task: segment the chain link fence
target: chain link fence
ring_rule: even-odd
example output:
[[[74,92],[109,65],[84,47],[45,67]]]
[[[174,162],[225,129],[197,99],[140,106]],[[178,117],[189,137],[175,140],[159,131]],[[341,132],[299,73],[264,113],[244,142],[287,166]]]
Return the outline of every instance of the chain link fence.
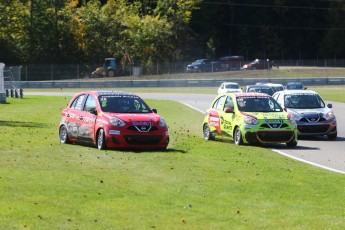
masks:
[[[13,81],[17,84],[15,88],[21,88],[20,82],[33,81],[49,81],[72,80],[78,80],[87,79],[92,77],[92,72],[103,64],[95,64],[91,65],[85,64],[58,64],[42,65],[36,64],[34,65],[10,66],[5,66],[4,73],[5,81]],[[330,71],[338,68],[345,68],[345,60],[341,59],[317,59],[313,60],[286,60],[282,61],[274,60],[274,64],[273,68],[279,68],[281,69],[288,68],[292,71],[302,69],[315,69],[324,77],[344,77],[345,75],[339,76],[342,72],[337,71],[333,73]],[[131,69],[121,76],[152,76],[152,80],[156,75],[158,79],[160,75],[175,74],[185,74],[186,79],[189,76],[186,72],[186,68],[188,64],[192,63],[192,62],[156,63],[151,65],[134,65],[130,67]],[[249,71],[233,70],[229,70],[232,72],[243,73],[243,75],[248,75]],[[244,60],[243,64],[249,63],[253,60]]]

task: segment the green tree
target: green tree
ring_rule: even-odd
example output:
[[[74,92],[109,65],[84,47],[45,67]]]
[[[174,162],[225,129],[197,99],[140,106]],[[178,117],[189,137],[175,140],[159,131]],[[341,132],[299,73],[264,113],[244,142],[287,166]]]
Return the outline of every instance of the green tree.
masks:
[[[27,32],[28,31],[29,23],[28,19],[29,17],[29,3],[25,1],[13,0],[1,0],[0,5],[0,62],[3,62],[13,64],[19,64],[27,61],[28,57],[28,43],[29,36]]]

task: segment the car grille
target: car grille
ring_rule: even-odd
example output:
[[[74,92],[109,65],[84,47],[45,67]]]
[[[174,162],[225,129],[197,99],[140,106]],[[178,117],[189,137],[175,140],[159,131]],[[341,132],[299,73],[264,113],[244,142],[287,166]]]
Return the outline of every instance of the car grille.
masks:
[[[305,117],[301,119],[300,118],[300,122],[309,122],[307,123],[314,122],[322,122],[326,120],[325,118],[317,116],[312,116],[308,117]]]
[[[298,129],[300,133],[310,133],[308,134],[317,133],[323,133],[327,132],[330,126],[327,124],[323,124],[325,125],[298,125]]]
[[[288,124],[282,123],[283,124],[273,123],[266,123],[264,124],[263,124],[259,127],[266,128],[271,128],[269,129],[274,128],[284,128],[288,127]]]
[[[257,137],[260,141],[265,142],[286,142],[290,141],[293,136],[293,131],[280,131],[276,132],[268,131],[258,131],[257,133]]]
[[[155,145],[159,143],[162,139],[163,137],[159,135],[149,135],[151,136],[143,135],[125,135],[124,138],[127,143],[127,144],[132,145]]]
[[[159,129],[155,126],[143,125],[139,126],[139,125],[137,126],[130,126],[126,129],[133,131],[142,132],[150,132],[158,130]]]

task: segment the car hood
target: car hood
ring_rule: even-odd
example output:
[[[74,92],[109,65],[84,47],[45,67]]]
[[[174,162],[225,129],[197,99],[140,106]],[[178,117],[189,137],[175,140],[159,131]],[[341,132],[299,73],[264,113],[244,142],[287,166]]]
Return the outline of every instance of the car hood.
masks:
[[[161,117],[157,114],[153,113],[107,113],[107,116],[112,117],[116,117],[127,123],[134,122],[141,122],[146,121],[157,122],[159,121]]]
[[[322,116],[326,115],[330,110],[329,108],[325,107],[325,108],[307,109],[289,109],[288,107],[287,111],[290,113],[298,115],[302,117],[313,117],[313,116],[317,117],[321,115],[322,113]]]
[[[255,118],[260,120],[269,119],[288,119],[288,114],[285,112],[241,112],[241,114],[249,116],[251,116],[255,117]]]
[[[188,64],[187,67],[201,66],[201,64],[199,63],[190,63],[192,64]]]
[[[220,91],[227,93],[242,92],[242,90],[240,89],[221,89]]]

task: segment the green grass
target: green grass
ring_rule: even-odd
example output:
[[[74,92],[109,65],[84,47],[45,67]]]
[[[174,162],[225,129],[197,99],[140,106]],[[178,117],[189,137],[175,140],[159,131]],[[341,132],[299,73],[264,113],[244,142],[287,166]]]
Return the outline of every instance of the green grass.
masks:
[[[167,151],[100,151],[95,148],[76,145],[60,145],[58,139],[58,126],[61,110],[71,98],[27,96],[23,99],[8,98],[8,104],[0,104],[0,150],[0,229],[279,229],[343,229],[345,222],[344,206],[345,184],[344,175],[330,172],[286,158],[262,147],[250,146],[236,146],[228,139],[219,138],[215,141],[203,141],[201,127],[203,115],[176,102],[147,100],[151,107],[157,108],[159,113],[164,116],[169,126],[171,141]],[[285,145],[277,146],[284,152]]]

